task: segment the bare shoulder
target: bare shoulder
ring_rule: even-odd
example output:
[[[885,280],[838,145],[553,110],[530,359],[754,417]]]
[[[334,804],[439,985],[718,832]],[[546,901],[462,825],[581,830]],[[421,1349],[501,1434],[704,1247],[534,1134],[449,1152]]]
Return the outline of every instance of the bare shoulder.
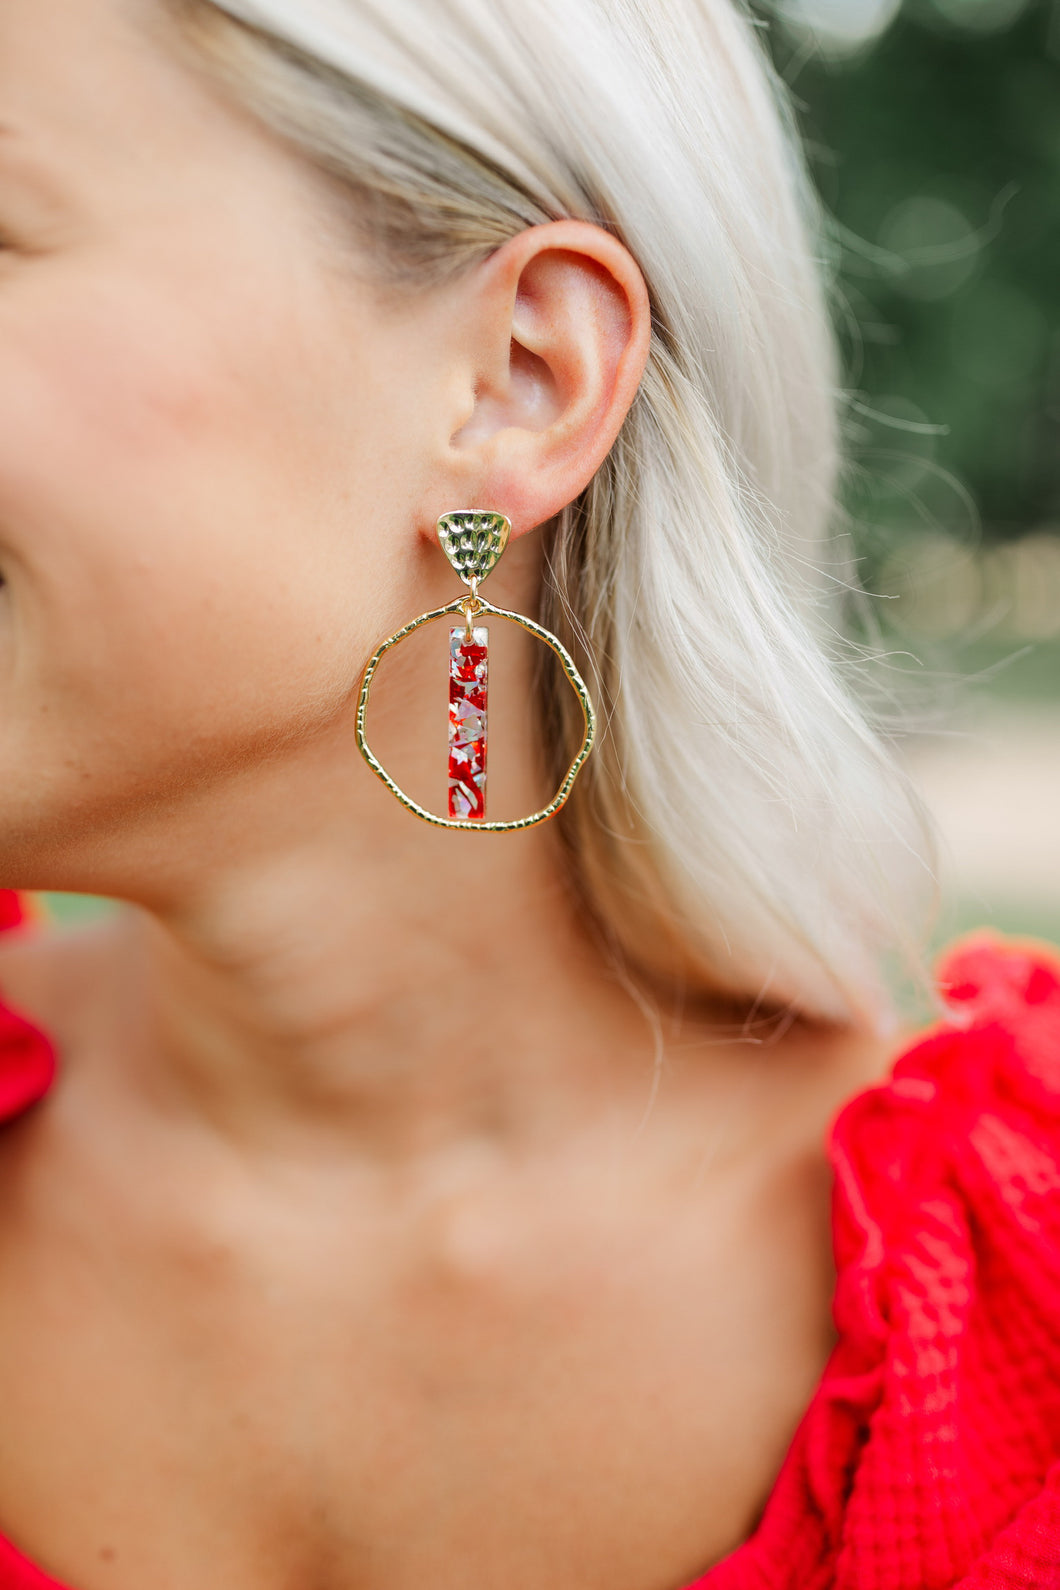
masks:
[[[823,1047],[823,1068],[836,1095],[836,1104],[841,1105],[848,1097],[886,1080],[896,1059],[912,1040],[912,1034],[899,1026],[894,1031],[885,1033],[870,1030],[854,1029],[838,1032]]]
[[[858,1094],[885,1081],[908,1040],[900,1030],[888,1034],[856,1027],[828,1029],[810,1027],[794,1047],[789,1105],[796,1131],[800,1118],[806,1123],[814,1152],[821,1159],[825,1159],[830,1126],[841,1109]]]
[[[115,1133],[123,1129],[119,1094],[106,1083],[120,989],[130,975],[117,916],[67,928],[40,922],[0,937],[0,1005],[26,1020],[45,1037],[55,1057],[54,1071],[48,1055],[42,1077],[27,1080],[25,1104],[8,1112],[0,1125],[0,1254],[6,1274],[18,1249],[41,1254],[49,1250],[56,1221],[61,1228],[73,1211],[90,1209],[99,1180],[93,1168],[115,1157]],[[12,1312],[9,1294],[0,1313],[0,1330]]]
[[[858,1093],[887,1079],[896,1058],[910,1041],[902,1031],[882,1032],[866,1027],[799,1021],[790,1024],[766,1021],[758,1030],[733,1047],[731,1063],[736,1073],[744,1073],[739,1089],[748,1097],[756,1147],[771,1140],[775,1156],[788,1150],[797,1157],[807,1154],[823,1159],[828,1125],[844,1104]]]
[[[81,1030],[92,1022],[107,988],[113,983],[117,946],[114,919],[108,918],[72,927],[36,923],[0,936],[0,1002],[38,1026],[62,1050],[75,1050]]]
[[[71,1085],[85,1072],[83,1062],[100,1048],[100,1040],[111,1025],[123,980],[124,951],[121,916],[116,915],[68,927],[41,921],[0,935],[0,1004],[39,1029],[56,1053],[57,1073],[34,1115],[32,1130],[28,1120],[9,1124],[2,1137],[8,1149],[14,1137],[40,1138],[43,1119],[61,1113]]]

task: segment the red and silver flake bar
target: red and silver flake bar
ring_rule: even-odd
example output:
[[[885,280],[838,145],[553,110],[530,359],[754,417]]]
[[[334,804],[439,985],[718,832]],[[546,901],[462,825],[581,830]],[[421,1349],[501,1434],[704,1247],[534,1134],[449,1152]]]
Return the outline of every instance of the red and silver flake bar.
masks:
[[[466,625],[450,628],[449,784],[448,809],[450,818],[480,821],[485,819],[487,726],[488,628],[474,627],[471,640],[467,638]]]

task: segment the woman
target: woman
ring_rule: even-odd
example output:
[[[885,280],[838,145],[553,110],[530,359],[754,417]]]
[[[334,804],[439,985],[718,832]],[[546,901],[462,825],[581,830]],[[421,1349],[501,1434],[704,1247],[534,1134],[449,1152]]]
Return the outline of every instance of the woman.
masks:
[[[91,932],[9,934],[0,963],[7,1004],[0,1064],[0,1584],[7,1590],[404,1590],[408,1587],[942,1586],[1057,1582],[1059,986],[1049,957],[983,938],[949,954],[934,1033],[900,1044],[884,966],[916,955],[928,861],[915,801],[851,698],[832,602],[850,576],[828,535],[836,467],[836,377],[806,185],[750,26],[725,0],[517,0],[6,0],[0,21],[0,568],[3,575],[3,884],[108,895],[123,905]],[[506,834],[417,820],[362,760],[357,712],[366,661],[382,641],[463,592],[435,530],[451,509],[504,516],[512,535],[482,598],[540,622],[566,647],[597,714],[597,739],[559,816]],[[545,810],[586,729],[579,698],[531,633],[491,622],[490,803],[499,822]],[[385,653],[367,713],[364,748],[435,817],[444,776],[444,620]]]

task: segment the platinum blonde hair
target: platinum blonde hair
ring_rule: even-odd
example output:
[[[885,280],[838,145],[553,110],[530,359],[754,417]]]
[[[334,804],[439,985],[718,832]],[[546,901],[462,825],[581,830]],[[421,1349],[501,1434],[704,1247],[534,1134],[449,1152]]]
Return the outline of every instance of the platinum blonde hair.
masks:
[[[415,290],[449,279],[528,226],[566,216],[596,222],[621,237],[643,268],[653,303],[653,343],[641,389],[605,466],[553,526],[541,618],[573,651],[603,706],[604,735],[559,821],[583,897],[614,948],[675,986],[788,1006],[810,1017],[886,1025],[891,1007],[883,969],[896,950],[917,960],[921,886],[930,880],[923,820],[905,779],[851,693],[834,609],[850,571],[833,532],[840,388],[819,252],[819,219],[785,104],[748,19],[732,0],[166,0],[195,56],[250,110],[348,190],[358,225],[384,280]],[[574,696],[541,680],[541,717],[559,766],[581,726]]]

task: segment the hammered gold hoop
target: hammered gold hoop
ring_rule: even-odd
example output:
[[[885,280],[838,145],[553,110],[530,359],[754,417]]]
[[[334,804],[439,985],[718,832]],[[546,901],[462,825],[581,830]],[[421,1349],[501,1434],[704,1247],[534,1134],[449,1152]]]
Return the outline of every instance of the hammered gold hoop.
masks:
[[[478,585],[496,564],[507,543],[510,526],[505,516],[472,509],[444,515],[439,521],[439,541],[455,571],[470,589],[470,594],[418,616],[381,642],[365,666],[361,681],[355,723],[357,745],[366,762],[390,792],[411,814],[436,827],[498,833],[524,830],[548,820],[558,812],[568,798],[576,778],[592,748],[596,731],[596,716],[589,694],[569,652],[555,634],[523,615],[495,606],[478,594]],[[450,614],[463,617],[468,641],[486,633],[473,627],[478,617],[490,615],[517,625],[547,645],[557,657],[580,703],[584,721],[584,735],[580,746],[554,798],[543,808],[522,818],[506,821],[440,815],[426,809],[400,788],[375,755],[367,741],[366,720],[373,679],[384,655],[416,631]]]

